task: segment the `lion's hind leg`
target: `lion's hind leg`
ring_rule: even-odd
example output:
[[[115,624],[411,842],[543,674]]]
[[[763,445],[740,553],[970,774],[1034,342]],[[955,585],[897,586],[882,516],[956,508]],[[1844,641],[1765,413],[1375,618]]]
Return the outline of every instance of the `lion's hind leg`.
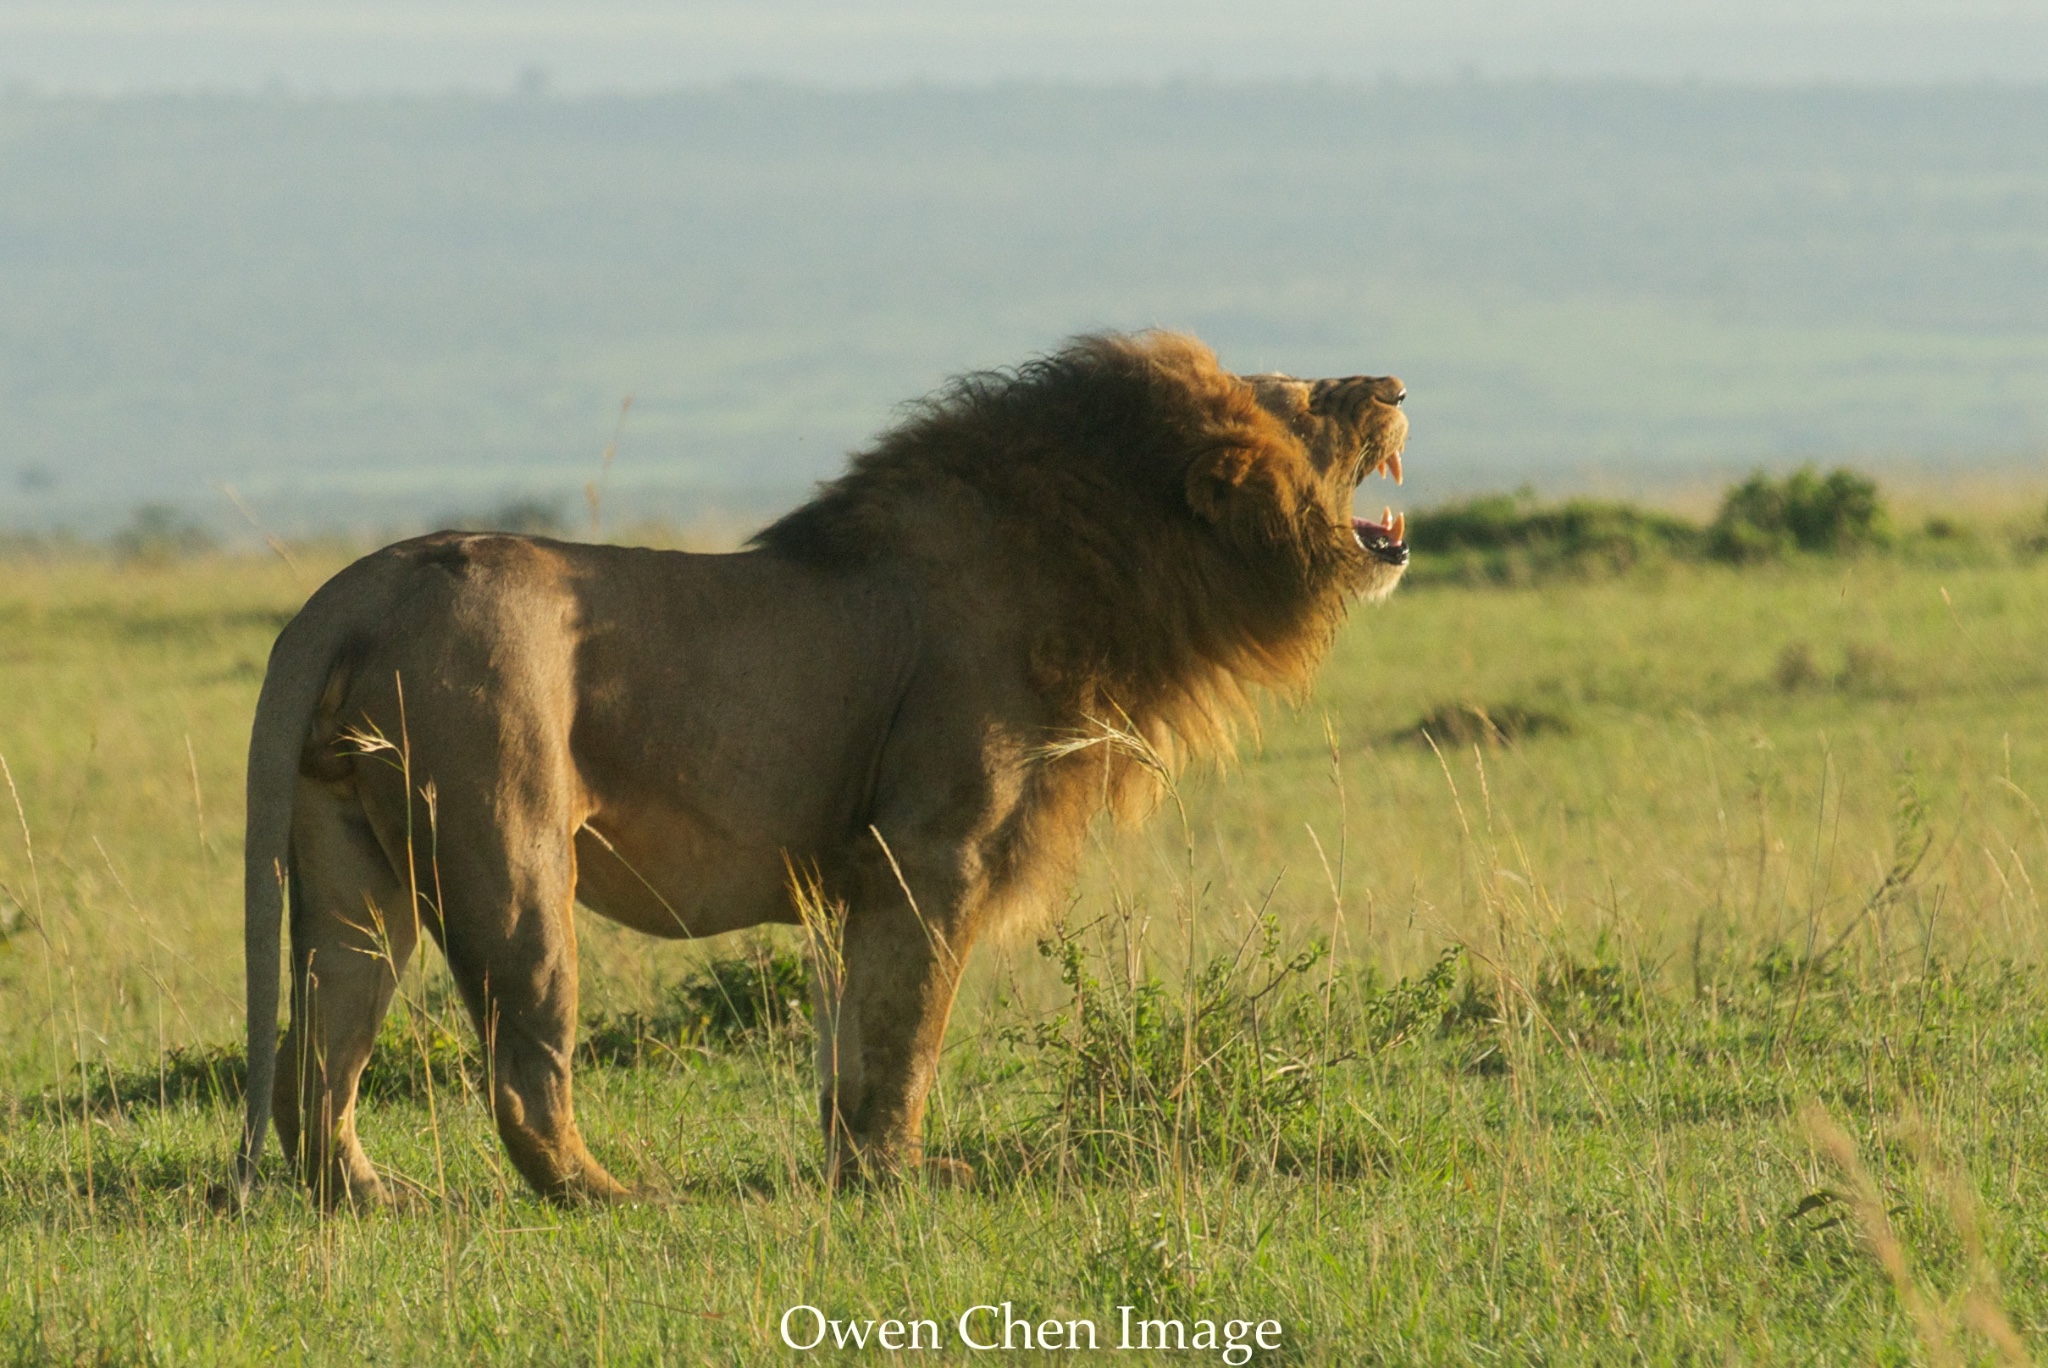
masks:
[[[313,780],[300,781],[292,827],[291,942],[291,1023],[281,1050],[274,1094],[274,1113],[280,1137],[318,1200],[326,1207],[382,1203],[385,1193],[356,1136],[356,1091],[384,1015],[418,940],[417,907],[386,857],[354,799]]]
[[[493,1113],[501,1139],[518,1171],[540,1195],[561,1203],[616,1200],[629,1194],[588,1151],[576,1121],[571,1079],[578,1005],[577,956],[573,911],[575,860],[566,797],[537,784],[525,792],[509,780],[495,787],[501,801],[488,805],[481,784],[441,790],[441,830],[466,833],[460,843],[443,841],[436,874],[446,901],[439,935],[449,966],[482,1039]]]

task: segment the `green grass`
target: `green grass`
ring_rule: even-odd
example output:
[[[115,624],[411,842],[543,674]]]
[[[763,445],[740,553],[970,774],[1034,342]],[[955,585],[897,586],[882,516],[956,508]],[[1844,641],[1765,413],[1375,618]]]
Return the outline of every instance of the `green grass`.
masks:
[[[476,1068],[438,963],[415,975],[374,1066],[364,1141],[415,1196],[400,1212],[322,1220],[281,1180],[236,1219],[206,1201],[226,1171],[239,1069],[238,849],[243,735],[271,635],[330,564],[204,560],[125,570],[79,558],[9,565],[0,577],[0,746],[22,807],[0,806],[0,1354],[16,1360],[782,1361],[777,1318],[799,1303],[838,1317],[932,1317],[959,1358],[955,1318],[979,1302],[1098,1324],[1111,1344],[1120,1304],[1150,1316],[1281,1321],[1284,1347],[1253,1362],[1943,1362],[1999,1360],[1985,1306],[2036,1349],[2048,1341],[2048,1107],[2035,1080],[2048,1043],[2043,871],[2048,869],[2048,563],[1899,557],[1695,567],[1519,588],[1431,587],[1355,615],[1312,701],[1273,711],[1232,768],[1194,767],[1146,828],[1104,834],[1059,925],[981,950],[951,1034],[930,1140],[980,1169],[977,1190],[824,1195],[804,1032],[768,1011],[719,1013],[750,978],[727,965],[741,944],[659,945],[586,917],[582,972],[595,1049],[577,1075],[584,1130],[607,1163],[665,1198],[616,1211],[559,1212],[531,1199],[505,1164],[475,1091]],[[1452,735],[1442,720],[1471,706],[1503,725]],[[1905,1256],[1907,1297],[1873,1252],[1890,1239]]]

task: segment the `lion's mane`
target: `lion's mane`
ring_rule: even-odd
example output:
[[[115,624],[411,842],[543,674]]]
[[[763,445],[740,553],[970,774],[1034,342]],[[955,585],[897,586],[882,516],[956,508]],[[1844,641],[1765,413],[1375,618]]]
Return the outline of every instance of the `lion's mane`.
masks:
[[[1002,557],[1003,574],[1037,587],[1045,616],[1032,659],[1034,679],[1072,732],[1134,732],[1159,752],[1226,752],[1262,689],[1292,696],[1305,689],[1344,612],[1347,569],[1333,550],[1332,512],[1315,498],[1298,439],[1201,342],[1181,334],[1090,336],[1015,369],[968,374],[926,401],[815,497],[758,534],[754,544],[796,559],[841,566],[903,555],[943,564],[952,557]],[[967,526],[933,527],[920,514],[936,504],[973,507],[984,515]],[[1245,494],[1230,508],[1209,492],[1220,485]]]

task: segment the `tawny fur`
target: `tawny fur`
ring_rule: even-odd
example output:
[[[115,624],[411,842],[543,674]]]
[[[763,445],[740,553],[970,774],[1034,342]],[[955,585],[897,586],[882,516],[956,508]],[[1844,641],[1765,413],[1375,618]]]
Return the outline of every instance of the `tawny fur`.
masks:
[[[796,918],[789,871],[804,870],[839,915],[845,979],[820,992],[821,1115],[834,1179],[894,1174],[920,1161],[923,1106],[966,953],[991,928],[1041,911],[1071,877],[1088,822],[1103,805],[1143,800],[1152,773],[1125,744],[1081,744],[1118,731],[1163,754],[1222,747],[1259,690],[1304,690],[1352,598],[1390,592],[1401,571],[1367,554],[1351,530],[1356,482],[1400,452],[1406,433],[1398,380],[1232,376],[1191,337],[1090,337],[1016,371],[962,378],[741,552],[718,557],[446,532],[389,547],[350,566],[316,594],[275,646],[251,737],[246,885],[251,1081],[240,1173],[246,1190],[272,1114],[304,1177],[328,1203],[378,1201],[384,1192],[354,1133],[356,1080],[421,927],[440,942],[488,1049],[498,1127],[514,1162],[538,1191],[563,1201],[623,1195],[580,1138],[569,1087],[577,995],[572,901],[656,936],[696,936]],[[280,1058],[275,1033],[281,892],[290,890],[292,1022]]]

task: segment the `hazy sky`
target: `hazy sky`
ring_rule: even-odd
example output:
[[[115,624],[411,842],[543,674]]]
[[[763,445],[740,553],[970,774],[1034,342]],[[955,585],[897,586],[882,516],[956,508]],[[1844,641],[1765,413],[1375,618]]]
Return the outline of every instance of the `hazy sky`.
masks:
[[[1896,83],[2048,80],[2048,0],[1406,0],[1036,0],[696,0],[658,5],[641,0],[408,0],[0,0],[0,82],[47,90],[252,89],[276,82],[307,91],[503,89],[535,71],[556,91],[646,90],[750,76],[844,85],[980,81],[1010,77],[1104,79],[1329,77],[1339,79],[1589,75],[1718,81]]]

